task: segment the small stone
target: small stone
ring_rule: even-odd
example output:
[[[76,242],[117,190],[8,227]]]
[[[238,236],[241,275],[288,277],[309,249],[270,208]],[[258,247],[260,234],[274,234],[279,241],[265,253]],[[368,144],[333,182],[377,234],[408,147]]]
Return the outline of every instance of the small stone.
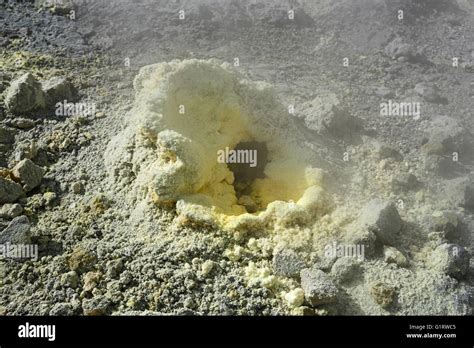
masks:
[[[47,106],[52,107],[58,102],[66,100],[68,102],[73,102],[76,97],[76,91],[74,87],[66,78],[60,77],[54,77],[42,83],[42,87],[45,97]]]
[[[107,271],[107,275],[111,278],[117,278],[123,270],[124,267],[122,259],[115,259],[117,260],[112,260],[107,262],[107,267],[106,265]]]
[[[372,256],[375,250],[375,246],[377,238],[373,231],[369,230],[367,227],[360,223],[361,222],[357,220],[352,223],[348,224],[344,229],[344,243],[348,245],[363,246],[365,256]]]
[[[79,282],[79,278],[76,272],[74,271],[69,271],[71,272],[64,273],[61,277],[60,281],[62,286],[73,288],[73,289],[78,287]]]
[[[76,247],[72,252],[69,257],[69,261],[68,262],[70,269],[82,273],[92,269],[97,261],[96,257],[91,253],[81,247]]]
[[[18,184],[10,180],[6,179],[1,176],[0,177],[0,204],[7,203],[13,203],[22,196],[24,195],[24,193],[22,187]]]
[[[203,276],[207,276],[213,270],[215,263],[211,260],[206,260],[201,266],[201,272]]]
[[[24,130],[33,128],[35,126],[35,122],[31,119],[25,118],[15,118],[8,123],[9,125],[15,128],[22,129]]]
[[[351,115],[342,105],[338,97],[335,94],[329,93],[328,94],[319,96],[307,103],[303,104],[303,112],[298,113],[305,123],[306,127],[319,133],[335,137],[335,138],[350,141],[358,137],[359,132],[363,129],[363,120]]]
[[[331,269],[331,275],[334,280],[338,283],[347,283],[353,280],[359,276],[361,268],[360,267],[360,262],[357,258],[353,257],[344,257],[337,259]]]
[[[445,243],[437,247],[433,252],[427,264],[432,268],[438,271],[458,279],[462,279],[466,274],[469,268],[470,256],[465,248],[456,244],[449,244]]]
[[[297,307],[301,306],[304,302],[305,298],[305,294],[302,288],[296,288],[286,293],[284,297],[290,307]]]
[[[183,304],[184,308],[191,309],[195,309],[197,307],[196,303],[191,297],[187,297],[183,302]]]
[[[321,270],[325,272],[329,272],[337,259],[337,255],[335,253],[331,253],[333,254],[326,256],[326,255],[313,264],[313,268],[314,267]]]
[[[14,177],[22,182],[24,186],[23,187],[26,192],[30,191],[39,185],[40,185],[44,175],[44,169],[37,165],[29,159],[23,159],[13,168],[12,173]]]
[[[20,204],[16,203],[14,204],[5,204],[1,207],[0,212],[0,217],[8,219],[12,219],[18,216],[23,212],[23,208]]]
[[[306,299],[311,305],[316,306],[335,302],[338,291],[336,287],[332,281],[329,276],[319,269],[312,268],[310,269],[303,269],[300,274],[301,280],[301,286],[304,291]]]
[[[392,190],[397,193],[404,192],[405,192],[416,189],[419,185],[419,181],[417,180],[416,176],[410,173],[402,173],[391,179],[393,180],[391,182]]]
[[[38,156],[39,150],[40,150],[37,145],[38,144],[34,141],[33,141],[29,143],[22,143],[18,144],[15,150],[14,155],[15,161],[20,161],[26,158],[26,159],[30,159],[30,160]]]
[[[45,202],[46,206],[52,206],[54,202],[57,198],[57,197],[56,193],[52,192],[46,192],[43,194],[43,198]]]
[[[84,283],[83,290],[87,292],[89,292],[96,288],[99,283],[101,279],[102,275],[100,272],[89,272],[84,275]]]
[[[302,258],[294,251],[290,249],[283,249],[275,253],[273,259],[273,267],[276,274],[287,277],[294,277],[299,275],[302,269],[306,268],[306,264]]]
[[[20,216],[13,219],[8,225],[0,234],[0,244],[4,244],[8,243],[13,244],[31,244],[30,224],[28,218],[25,216]]]
[[[362,210],[358,222],[363,226],[374,233],[381,242],[387,244],[391,245],[395,244],[397,237],[402,225],[402,221],[394,204],[391,202],[376,198],[367,203],[366,205]]]
[[[393,263],[396,264],[401,267],[405,267],[407,264],[407,260],[405,256],[398,250],[395,248],[387,246],[384,246],[383,253],[385,262],[389,263]]]
[[[72,192],[75,194],[83,194],[85,190],[84,188],[84,184],[80,181],[76,182],[74,182],[71,186]]]
[[[110,300],[104,296],[96,296],[91,299],[84,299],[82,303],[82,308],[85,316],[98,316],[105,315],[107,312],[111,304]]]
[[[70,316],[74,314],[73,308],[71,304],[69,303],[56,303],[51,310],[49,314],[49,315],[54,316]]]
[[[31,73],[26,73],[19,78],[13,81],[8,89],[7,88],[5,99],[5,104],[8,110],[15,115],[19,115],[23,113],[29,113],[33,111],[45,107],[45,99],[44,94],[41,88],[41,84],[37,81]]]
[[[394,301],[396,293],[395,289],[387,284],[381,282],[377,282],[371,286],[370,292],[375,302],[381,306],[382,308],[386,308],[390,306]]]

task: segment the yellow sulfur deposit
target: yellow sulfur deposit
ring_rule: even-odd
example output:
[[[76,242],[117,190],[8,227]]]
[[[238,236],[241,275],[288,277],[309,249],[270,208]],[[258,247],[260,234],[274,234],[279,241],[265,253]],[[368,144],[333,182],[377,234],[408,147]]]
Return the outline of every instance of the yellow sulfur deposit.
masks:
[[[176,204],[176,210],[183,224],[216,224],[230,229],[249,228],[278,223],[285,225],[307,220],[322,210],[327,201],[322,187],[323,171],[306,165],[305,153],[293,140],[298,136],[286,107],[279,102],[271,88],[264,83],[248,81],[229,67],[214,60],[203,61],[194,59],[151,65],[142,68],[134,81],[136,96],[134,108],[129,115],[127,128],[115,137],[109,145],[105,158],[107,165],[115,181],[123,181],[132,188],[129,195],[132,200],[148,199],[157,204]],[[235,160],[258,152],[258,156],[249,156],[252,161],[246,174],[245,164],[232,172],[230,163],[222,160],[222,154],[232,153]],[[248,174],[254,166],[257,174]],[[257,147],[240,150],[239,146]]]

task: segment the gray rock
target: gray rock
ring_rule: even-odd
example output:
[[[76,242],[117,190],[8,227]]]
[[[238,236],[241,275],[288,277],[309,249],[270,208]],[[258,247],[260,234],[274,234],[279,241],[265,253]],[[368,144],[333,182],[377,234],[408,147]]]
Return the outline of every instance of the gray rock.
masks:
[[[333,255],[327,256],[325,255],[312,266],[325,272],[329,272],[336,261],[337,259],[337,255]]]
[[[392,190],[396,193],[405,192],[416,189],[419,185],[419,181],[417,180],[416,176],[410,173],[402,173],[394,177],[391,182]]]
[[[299,275],[302,269],[306,267],[304,260],[294,251],[290,249],[284,249],[276,252],[273,258],[273,267],[276,274],[287,277],[294,277]]]
[[[56,303],[51,310],[49,314],[49,315],[54,316],[70,316],[74,314],[73,306],[69,303]]]
[[[34,128],[35,124],[34,120],[27,118],[18,117],[8,122],[9,126],[20,129],[24,129],[23,130]]]
[[[84,314],[84,315],[91,316],[96,316],[105,315],[110,307],[111,303],[110,299],[109,299],[104,296],[97,296],[90,299],[84,299],[82,303],[82,307]]]
[[[298,116],[303,118],[306,126],[310,129],[322,134],[329,135],[338,138],[338,139],[351,140],[358,136],[363,127],[363,121],[360,119],[349,114],[347,110],[343,107],[335,94],[326,94],[328,95],[318,96],[313,100],[303,105],[303,110],[302,115]]]
[[[16,130],[12,128],[9,128],[2,125],[0,125],[0,143],[3,144],[10,144],[14,143],[16,132]]]
[[[304,291],[306,300],[312,305],[315,306],[331,303],[335,302],[338,293],[338,289],[328,275],[322,271],[318,269],[314,268],[308,268],[302,270],[300,274],[301,280],[301,286]]]
[[[31,73],[26,73],[19,78],[13,81],[9,88],[7,89],[5,99],[5,104],[8,110],[15,115],[19,115],[24,113],[28,113],[43,108],[45,105],[45,98],[40,84]]]
[[[381,282],[376,282],[370,286],[370,292],[375,302],[383,308],[387,308],[392,305],[395,299],[396,295],[396,289],[392,286],[388,284]]]
[[[71,102],[75,101],[76,95],[77,93],[73,85],[66,78],[60,77],[54,77],[42,83],[42,89],[45,96],[46,104],[48,107],[52,107],[58,102],[62,101],[67,100],[67,102]]]
[[[391,202],[376,198],[367,203],[365,207],[362,210],[358,221],[362,227],[363,226],[375,234],[378,240],[385,244],[391,245],[395,244],[397,237],[402,225],[402,221],[394,204]]]
[[[383,252],[384,256],[384,261],[388,263],[393,263],[401,267],[405,267],[407,264],[407,260],[405,256],[398,250],[395,248],[387,246],[384,246]]]
[[[117,278],[123,270],[124,264],[123,266],[123,261],[122,259],[118,259],[116,260],[112,260],[107,262],[107,276],[111,278]]]
[[[431,255],[430,259],[428,261],[429,266],[435,270],[446,274],[455,278],[461,279],[465,276],[469,268],[470,255],[465,248],[459,245],[445,243],[436,248]]]
[[[71,189],[74,194],[83,194],[85,190],[84,184],[80,181],[76,182],[75,182],[71,185]]]
[[[421,96],[427,101],[431,103],[446,103],[446,99],[441,96],[440,93],[439,89],[434,84],[426,83],[419,83],[415,86],[414,90],[417,94]]]
[[[4,178],[0,176],[0,204],[7,203],[13,203],[24,194],[22,187],[18,184],[10,180]]]
[[[0,244],[10,243],[11,244],[31,244],[30,224],[28,218],[25,216],[20,216],[13,219],[8,225],[0,234]]]
[[[4,204],[0,209],[0,217],[8,219],[12,219],[18,216],[23,212],[23,208],[20,204],[16,203],[14,204]]]
[[[369,230],[366,226],[362,224],[358,220],[344,227],[344,243],[350,245],[357,245],[364,246],[364,252],[366,256],[370,256],[374,254],[375,248],[375,243],[377,238],[373,231]]]
[[[342,257],[337,260],[334,264],[331,269],[331,275],[334,280],[338,283],[347,283],[351,281],[355,278],[359,276],[361,269],[360,262],[357,258],[353,257]]]
[[[62,275],[60,280],[61,284],[62,285],[66,287],[75,288],[79,285],[79,278],[77,272],[73,271],[72,271],[65,273]]]
[[[13,168],[12,172],[14,177],[21,181],[24,186],[23,187],[26,192],[30,191],[39,185],[40,185],[44,175],[44,169],[37,165],[29,159],[23,159]]]

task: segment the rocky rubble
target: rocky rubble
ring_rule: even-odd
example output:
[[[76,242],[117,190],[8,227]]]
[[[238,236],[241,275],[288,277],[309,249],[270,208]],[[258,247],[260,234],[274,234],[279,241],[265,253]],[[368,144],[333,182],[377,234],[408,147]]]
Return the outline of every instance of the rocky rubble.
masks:
[[[395,245],[398,238],[398,234],[402,225],[402,221],[394,204],[390,202],[379,199],[373,199],[365,205],[365,207],[361,210],[361,214],[359,220],[359,224],[363,226],[375,234],[380,241],[389,245]]]
[[[24,194],[24,193],[21,186],[15,182],[0,176],[0,203],[13,203]]]
[[[38,186],[41,182],[43,178],[44,174],[44,169],[37,165],[32,161],[28,159],[23,159],[12,169],[12,173],[13,177],[23,184],[23,188],[25,192],[30,191]]]
[[[356,12],[352,1],[298,3],[293,23],[287,16],[288,3],[219,2],[203,0],[156,6],[150,2],[128,3],[87,2],[76,7],[43,5],[48,11],[39,11],[29,4],[5,5],[0,46],[5,49],[0,84],[0,242],[36,243],[41,251],[38,261],[11,262],[0,260],[0,315],[202,315],[325,315],[329,314],[472,315],[472,268],[469,264],[472,251],[473,214],[472,156],[473,136],[469,72],[473,49],[468,40],[473,17],[465,9],[463,16],[437,3],[430,8],[420,1],[368,1]],[[292,183],[284,196],[270,196],[283,186],[280,181],[264,187],[269,202],[259,202],[262,196],[245,194],[235,200],[248,213],[227,232],[202,214],[207,201],[197,189],[191,204],[158,204],[164,195],[174,195],[185,183],[174,174],[149,197],[145,192],[171,166],[179,172],[183,160],[205,178],[210,172],[202,163],[208,155],[195,155],[193,147],[178,148],[177,155],[164,151],[157,156],[158,143],[151,129],[157,125],[149,116],[121,156],[121,167],[103,165],[119,158],[102,156],[111,143],[134,120],[132,82],[139,68],[153,63],[212,58],[230,66],[229,51],[240,58],[239,81],[254,81],[259,96],[249,109],[262,111],[257,123],[269,134],[264,140],[280,139],[303,146],[290,152],[286,160],[305,151],[304,163],[325,170],[284,174]],[[230,137],[240,124],[210,129],[214,117],[236,120],[228,110],[244,109],[246,105],[225,97],[226,112],[202,112],[211,119],[197,122],[193,128],[203,132],[203,147],[217,134]],[[96,101],[100,111],[92,115],[59,117],[54,111],[55,103],[85,99]],[[380,103],[388,101],[420,101],[422,117],[380,116]],[[187,117],[172,135],[175,118],[159,134],[168,149],[196,134],[187,129],[193,119]],[[301,198],[299,178],[316,180],[321,189],[311,189]],[[281,108],[272,113],[260,105],[265,100],[279,100]],[[182,5],[189,9],[185,26],[173,16]],[[391,16],[402,5],[407,7],[405,23]],[[452,68],[452,51],[462,56],[460,69]],[[326,255],[326,246],[341,246],[341,254]],[[210,81],[208,73],[201,79],[185,79],[184,83]],[[139,85],[151,75],[141,73],[135,82]],[[349,57],[349,67],[344,67],[337,57]],[[228,85],[222,84],[213,93],[220,96]],[[71,9],[77,10],[77,21],[68,18]],[[177,107],[167,99],[162,102],[175,111]],[[352,250],[364,251],[362,255],[345,255]],[[124,67],[124,56],[130,58],[131,67]],[[156,107],[155,97],[143,105]],[[272,85],[267,91],[257,79]],[[265,207],[271,213],[254,216]],[[151,158],[163,161],[157,168]],[[219,176],[211,187],[220,187]],[[111,186],[110,173],[118,180]],[[277,113],[286,116],[275,123]],[[296,126],[285,121],[293,116]],[[283,128],[285,137],[274,135]],[[230,174],[225,185],[232,187]]]
[[[47,107],[50,111],[57,102],[65,100],[72,102],[76,100],[76,90],[68,80],[62,77],[55,77],[41,83],[30,72],[25,74],[14,80],[6,91],[5,102],[6,107],[13,115],[18,116],[29,114],[36,111],[44,111]]]
[[[303,269],[300,274],[301,280],[301,286],[304,291],[306,300],[312,305],[316,306],[335,302],[337,296],[338,290],[328,275],[322,271],[314,268],[312,269]]]
[[[32,112],[45,107],[45,97],[40,84],[31,73],[26,73],[14,81],[13,81],[8,89],[7,88],[5,99],[5,104],[8,110],[15,115],[19,115]]]
[[[13,219],[8,225],[0,234],[0,244],[4,244],[8,243],[11,244],[31,244],[30,224],[28,218],[25,216],[20,216]]]

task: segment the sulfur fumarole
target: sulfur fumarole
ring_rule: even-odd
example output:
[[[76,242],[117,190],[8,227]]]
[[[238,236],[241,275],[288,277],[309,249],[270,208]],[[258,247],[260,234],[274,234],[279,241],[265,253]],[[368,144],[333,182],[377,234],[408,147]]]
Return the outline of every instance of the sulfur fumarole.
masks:
[[[307,153],[295,141],[297,134],[286,106],[279,102],[270,86],[261,82],[253,82],[246,79],[227,64],[212,60],[199,60],[193,59],[155,64],[143,67],[134,80],[134,88],[136,93],[134,106],[127,118],[127,127],[111,141],[105,155],[105,160],[114,182],[121,182],[129,188],[129,199],[136,202],[150,201],[158,205],[174,205],[183,224],[215,224],[225,229],[253,229],[259,226],[286,225],[312,219],[323,212],[330,202],[322,187],[324,172],[307,164]],[[216,157],[220,151],[234,149],[239,143],[252,141],[266,144],[268,159],[264,169],[264,176],[253,181],[247,196],[259,206],[254,212],[248,212],[236,194],[234,173]]]

